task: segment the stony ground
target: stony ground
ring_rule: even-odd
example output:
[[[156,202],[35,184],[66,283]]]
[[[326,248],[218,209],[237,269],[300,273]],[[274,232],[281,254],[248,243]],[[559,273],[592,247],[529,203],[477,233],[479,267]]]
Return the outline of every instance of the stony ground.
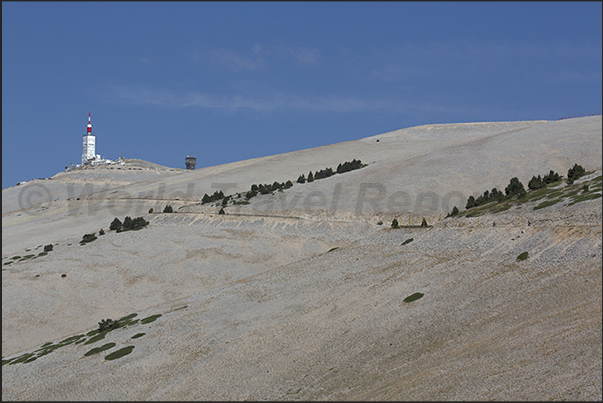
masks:
[[[158,170],[138,182],[132,173],[96,172],[98,183],[122,181],[94,198],[41,203],[23,210],[16,207],[19,187],[3,191],[2,393],[7,400],[602,400],[601,199],[532,210],[537,202],[492,215],[438,219],[443,213],[407,210],[356,211],[351,201],[339,208],[257,208],[252,204],[226,208],[231,214],[217,215],[214,207],[198,206],[183,196],[170,199],[178,214],[147,214],[148,208],[166,204],[155,197],[134,200],[105,197],[118,188],[135,196],[164,182],[166,191],[186,190],[193,174],[199,182],[227,182],[229,173],[261,166],[261,161],[246,161],[194,172]],[[466,142],[481,137],[478,124],[406,128],[408,138],[430,132],[437,141]],[[108,333],[101,341],[88,334],[102,318],[118,318],[134,313],[138,319],[160,314],[153,322],[137,321]],[[112,218],[125,215],[144,215],[151,223],[143,230],[118,233],[107,230]],[[562,134],[557,124],[569,121],[483,124],[480,129],[495,136],[492,127],[506,124],[503,130],[543,127]],[[358,179],[370,184],[370,167],[317,182],[318,187]],[[390,229],[391,217],[418,219],[427,214],[433,227]],[[396,132],[357,141],[367,147],[401,138]],[[574,161],[589,148],[581,145],[551,158]],[[108,233],[81,247],[82,234],[104,228]],[[107,355],[127,346],[135,346],[130,354],[111,361]],[[304,197],[319,188],[307,183],[293,188]],[[599,165],[588,168],[600,171],[601,137],[590,146],[593,155],[599,152]],[[596,125],[596,119],[576,120],[572,130]],[[46,256],[37,256],[47,242],[56,245]],[[348,159],[332,145],[333,161]],[[263,159],[267,166],[278,166],[276,156]],[[59,185],[51,191],[59,199],[66,194]],[[5,265],[13,256],[37,255]],[[105,345],[108,350],[86,356],[91,349]],[[418,292],[424,296],[406,303],[405,298]],[[299,151],[299,159],[313,157],[311,151]],[[19,356],[30,362],[4,363]],[[526,260],[516,259],[523,251],[530,254]],[[63,174],[71,183],[81,179]],[[484,183],[476,192],[493,187]]]

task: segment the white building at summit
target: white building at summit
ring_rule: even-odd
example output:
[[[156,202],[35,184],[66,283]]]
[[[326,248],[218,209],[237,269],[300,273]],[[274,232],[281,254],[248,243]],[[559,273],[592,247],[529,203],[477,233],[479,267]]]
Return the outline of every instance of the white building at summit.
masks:
[[[87,128],[87,132],[83,138],[83,152],[81,162],[82,166],[92,161],[96,158],[100,159],[100,155],[97,156],[95,153],[95,137],[92,133],[91,117],[89,112],[89,116]]]
[[[89,112],[89,116],[86,134],[83,137],[83,151],[81,161],[81,166],[88,165],[109,164],[114,162],[108,159],[103,159],[100,154],[95,154],[95,137],[92,133],[91,117]]]

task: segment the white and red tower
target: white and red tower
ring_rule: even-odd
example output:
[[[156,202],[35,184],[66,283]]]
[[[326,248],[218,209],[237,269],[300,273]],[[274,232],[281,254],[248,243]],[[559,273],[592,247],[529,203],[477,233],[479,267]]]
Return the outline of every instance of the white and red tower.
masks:
[[[92,129],[90,112],[89,115],[87,129],[87,133],[83,137],[83,148],[82,161],[82,165],[86,164],[89,160],[93,160],[95,157],[95,136],[92,135]]]

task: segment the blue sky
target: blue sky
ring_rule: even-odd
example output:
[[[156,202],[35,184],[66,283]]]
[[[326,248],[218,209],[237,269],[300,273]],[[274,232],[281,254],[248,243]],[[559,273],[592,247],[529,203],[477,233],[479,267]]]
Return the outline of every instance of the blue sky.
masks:
[[[88,115],[91,111],[97,152],[112,160],[123,155],[183,169],[187,153],[197,157],[197,168],[362,138],[406,127],[436,123],[548,119],[602,113],[602,2],[2,2],[2,187],[14,186],[19,181],[51,176],[80,161]]]

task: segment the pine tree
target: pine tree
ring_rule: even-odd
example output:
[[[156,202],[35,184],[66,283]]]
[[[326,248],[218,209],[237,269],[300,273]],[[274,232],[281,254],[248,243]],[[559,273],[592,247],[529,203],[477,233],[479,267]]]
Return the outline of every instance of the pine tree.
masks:
[[[528,184],[528,188],[531,190],[536,190],[541,188],[545,186],[545,184],[542,179],[540,175],[536,176],[538,177],[534,176],[532,178]]]
[[[112,222],[110,225],[110,230],[117,230],[121,228],[122,224],[122,222],[116,217]]]
[[[312,182],[314,181],[314,177],[312,173],[312,171],[310,171],[308,175],[307,180],[308,182]]]
[[[393,228],[397,228],[399,227],[399,223],[397,219],[395,218],[394,218],[391,224],[392,229]]]
[[[571,179],[571,183],[570,184],[575,180],[579,178],[585,174],[585,169],[581,166],[575,163],[574,167],[570,168],[567,175],[568,179],[568,183],[570,182],[569,180]]]
[[[126,216],[122,225],[122,228],[125,230],[131,229],[133,225],[133,221],[131,217],[127,216]]]
[[[525,193],[525,189],[523,184],[519,181],[517,177],[513,177],[510,181],[509,185],[505,188],[505,192],[507,196],[511,196],[522,193]]]

